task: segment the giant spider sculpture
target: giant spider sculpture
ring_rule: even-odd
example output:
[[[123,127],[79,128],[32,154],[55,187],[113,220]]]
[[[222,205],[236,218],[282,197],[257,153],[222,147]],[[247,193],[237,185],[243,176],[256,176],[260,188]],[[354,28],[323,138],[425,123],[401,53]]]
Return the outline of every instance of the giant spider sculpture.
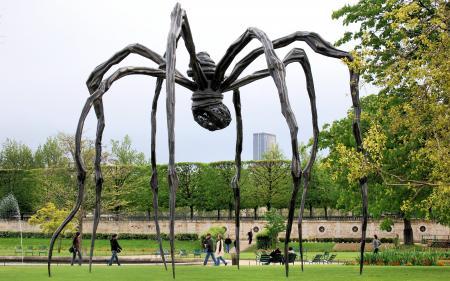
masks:
[[[86,174],[86,170],[81,157],[81,140],[84,122],[90,110],[94,107],[97,119],[95,170],[95,182],[96,194],[93,229],[89,262],[90,271],[97,228],[100,216],[100,202],[103,180],[101,168],[101,142],[105,125],[102,98],[115,81],[125,76],[138,74],[156,77],[156,89],[152,104],[151,123],[151,161],[152,173],[150,184],[153,196],[154,220],[160,251],[163,252],[158,219],[158,178],[155,153],[156,141],[156,112],[163,81],[166,80],[166,103],[169,151],[168,178],[170,193],[169,199],[170,219],[170,251],[173,277],[175,278],[174,239],[174,221],[176,197],[178,182],[175,166],[175,142],[174,133],[175,111],[175,83],[192,91],[192,110],[195,121],[201,126],[211,131],[223,129],[231,123],[231,115],[227,107],[222,103],[223,93],[233,91],[233,101],[235,112],[237,134],[235,160],[235,175],[231,182],[235,203],[235,237],[239,242],[240,210],[240,192],[239,183],[241,170],[242,132],[243,128],[241,114],[240,87],[266,77],[271,76],[277,88],[282,113],[286,120],[290,132],[292,151],[291,173],[293,185],[289,208],[284,252],[287,257],[288,248],[294,216],[296,198],[301,184],[303,188],[298,224],[300,251],[303,271],[302,223],[305,201],[312,167],[316,156],[319,130],[318,129],[314,87],[310,64],[303,49],[293,48],[281,62],[273,49],[284,47],[296,41],[304,41],[317,53],[330,57],[352,61],[352,56],[348,53],[335,48],[314,32],[299,32],[271,41],[264,32],[256,28],[248,28],[228,49],[217,65],[205,52],[196,53],[194,44],[186,13],[177,3],[171,15],[171,23],[164,57],[139,44],[129,45],[96,68],[88,78],[87,83],[90,95],[85,104],[78,123],[76,134],[75,161],[78,173],[78,195],[76,203],[69,215],[54,233],[50,243],[48,261],[48,272],[49,276],[54,243],[62,230],[73,218],[82,204]],[[297,136],[298,130],[296,120],[290,105],[285,79],[285,66],[295,62],[300,63],[305,74],[312,115],[313,135],[313,142],[309,161],[302,170],[300,163]],[[359,75],[350,68],[350,88],[354,111],[353,130],[358,150],[363,151],[360,126],[360,111],[358,85]],[[131,53],[137,54],[150,60],[157,64],[159,68],[135,67],[121,67],[106,79],[102,78],[110,68],[120,62]],[[188,79],[175,69],[177,42],[182,37],[190,57],[190,68],[187,73],[192,80]],[[367,221],[367,179],[363,177],[360,181],[363,207],[362,234],[360,251],[363,258]],[[229,75],[225,76],[225,73],[236,56],[252,39],[258,39],[263,46],[252,51],[237,63]],[[268,68],[239,79],[242,71],[264,53]],[[285,262],[285,272],[288,277],[289,264]],[[236,251],[239,262],[239,243],[236,243]],[[363,259],[360,260],[360,273],[362,273]],[[167,271],[165,256],[161,256]]]

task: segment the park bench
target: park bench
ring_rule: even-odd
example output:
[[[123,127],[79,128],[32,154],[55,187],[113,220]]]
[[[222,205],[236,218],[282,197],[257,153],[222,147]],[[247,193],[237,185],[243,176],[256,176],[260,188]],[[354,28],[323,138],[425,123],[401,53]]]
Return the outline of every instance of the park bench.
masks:
[[[329,263],[333,263],[333,262],[335,259],[337,255],[336,254],[332,254],[332,255],[328,257],[329,258],[323,260],[324,264],[325,262],[329,264]]]
[[[16,246],[15,249],[15,253],[18,254],[22,254],[23,250],[21,246]]]
[[[42,254],[46,255],[48,251],[48,250],[47,246],[43,245],[42,245],[40,246],[39,246],[38,250],[37,250],[38,252],[39,257],[41,253]]]
[[[202,251],[199,249],[194,249],[193,254],[195,259],[195,257],[197,257],[201,258]]]
[[[318,254],[308,263],[318,263],[322,262],[322,259],[323,255],[319,254]]]
[[[25,254],[30,253],[32,254],[30,255],[34,255],[34,250],[33,246],[28,246],[26,250],[25,249]]]
[[[267,254],[262,253],[258,256],[257,257],[257,264],[268,265],[270,262],[270,256]]]
[[[298,254],[293,253],[289,253],[288,256],[287,262],[290,263],[292,263],[293,266],[296,259],[297,255]]]
[[[179,256],[182,257],[188,257],[188,252],[184,249],[180,249]]]

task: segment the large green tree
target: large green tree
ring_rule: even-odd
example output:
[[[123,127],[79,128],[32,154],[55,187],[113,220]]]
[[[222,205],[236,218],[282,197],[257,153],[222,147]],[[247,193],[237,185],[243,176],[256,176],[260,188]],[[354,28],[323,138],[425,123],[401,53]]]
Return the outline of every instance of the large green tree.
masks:
[[[406,193],[399,209],[406,220],[414,212],[421,212],[450,226],[449,209],[442,207],[450,205],[449,193],[450,159],[449,101],[450,93],[450,40],[449,31],[450,9],[449,2],[445,0],[390,0],[386,1],[370,0],[361,0],[353,5],[348,5],[333,13],[333,18],[342,18],[344,25],[357,24],[357,30],[347,32],[337,43],[342,44],[353,40],[358,41],[354,53],[356,60],[351,65],[358,69],[365,80],[379,87],[380,92],[376,108],[368,125],[365,144],[368,158],[344,147],[339,148],[343,160],[348,159],[349,177],[354,179],[358,176],[375,174],[379,176],[384,186],[389,186],[395,192]],[[409,243],[412,232],[405,221],[405,240]]]

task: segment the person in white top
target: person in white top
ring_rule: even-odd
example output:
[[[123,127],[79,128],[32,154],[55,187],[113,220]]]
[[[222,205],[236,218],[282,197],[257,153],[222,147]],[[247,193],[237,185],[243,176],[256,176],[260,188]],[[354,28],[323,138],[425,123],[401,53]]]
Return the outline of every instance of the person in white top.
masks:
[[[225,265],[226,267],[227,263],[224,259],[223,257],[224,253],[224,242],[221,235],[219,234],[217,238],[216,249],[215,253],[216,259],[216,266],[219,266],[221,260]]]

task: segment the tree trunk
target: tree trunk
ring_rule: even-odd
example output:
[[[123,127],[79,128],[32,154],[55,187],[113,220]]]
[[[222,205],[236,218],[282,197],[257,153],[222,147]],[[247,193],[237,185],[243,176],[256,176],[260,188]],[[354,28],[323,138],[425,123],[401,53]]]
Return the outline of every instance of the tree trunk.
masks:
[[[217,220],[220,220],[221,216],[220,215],[220,209],[218,209],[217,212]]]
[[[266,204],[267,210],[268,211],[272,210],[271,209],[271,203],[270,202]]]
[[[190,220],[193,220],[194,213],[194,209],[192,205],[188,207],[190,207]]]
[[[404,244],[407,245],[412,245],[414,244],[413,237],[413,231],[411,226],[411,222],[409,219],[405,218],[403,218],[404,224],[403,237],[404,235]]]
[[[61,247],[62,243],[62,237],[60,234],[59,238],[58,249],[58,253],[62,252],[61,251],[61,249],[62,245]]]
[[[231,204],[229,204],[228,213],[228,219],[230,219],[231,221],[232,217],[233,209],[233,205]]]
[[[150,208],[147,208],[146,212],[147,214],[147,219],[150,220],[151,220],[151,213]]]
[[[257,220],[257,213],[258,207],[254,207],[254,219]]]
[[[313,209],[312,204],[309,204],[309,215],[311,219],[313,216]]]
[[[324,209],[325,219],[328,219],[327,207],[325,205]]]

